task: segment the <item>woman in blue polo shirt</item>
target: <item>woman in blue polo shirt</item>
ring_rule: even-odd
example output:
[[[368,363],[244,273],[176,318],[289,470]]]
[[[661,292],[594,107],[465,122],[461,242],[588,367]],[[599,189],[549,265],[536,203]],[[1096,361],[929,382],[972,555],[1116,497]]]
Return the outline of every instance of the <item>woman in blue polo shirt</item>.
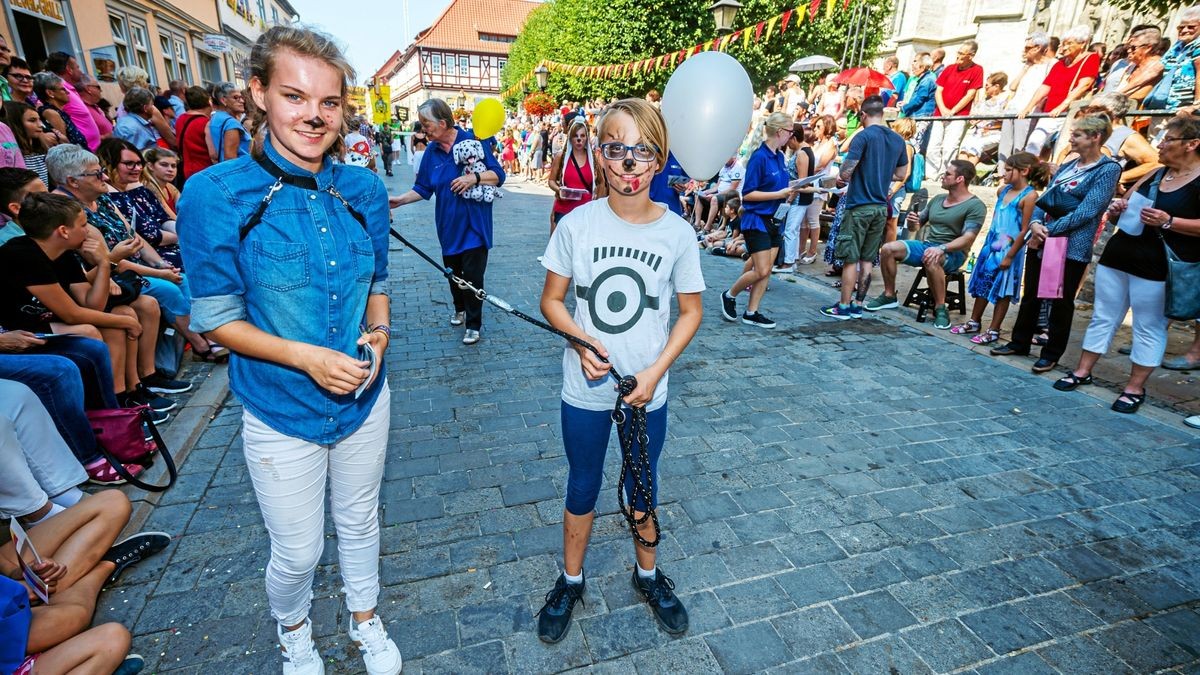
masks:
[[[472,133],[455,126],[450,106],[442,99],[431,99],[417,107],[421,125],[429,140],[412,190],[389,200],[392,209],[435,196],[435,221],[444,263],[454,274],[478,288],[482,288],[493,231],[492,201],[482,195],[505,182],[505,174],[493,151],[494,139],[478,141]],[[451,282],[450,286],[455,312],[449,322],[453,326],[467,325],[462,342],[469,345],[479,341],[482,321],[482,300]],[[460,163],[463,152],[458,146],[464,143],[481,143],[485,171],[466,170]]]
[[[747,163],[742,188],[742,208],[741,229],[750,258],[746,263],[742,274],[722,296],[722,316],[729,321],[737,321],[736,298],[743,290],[750,289],[750,299],[741,319],[742,323],[763,328],[774,328],[776,324],[758,311],[760,302],[766,290],[772,268],[782,241],[782,235],[774,219],[775,212],[788,196],[789,178],[782,149],[791,137],[793,130],[793,120],[787,115],[776,111],[766,118],[764,125],[764,141],[751,155]]]

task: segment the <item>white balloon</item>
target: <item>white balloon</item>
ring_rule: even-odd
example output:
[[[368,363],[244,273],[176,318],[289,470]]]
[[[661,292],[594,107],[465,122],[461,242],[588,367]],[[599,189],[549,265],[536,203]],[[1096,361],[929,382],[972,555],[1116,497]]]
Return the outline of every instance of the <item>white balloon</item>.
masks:
[[[747,133],[752,113],[753,90],[750,78],[738,61],[726,53],[709,51],[697,54],[683,62],[670,78],[663,93],[661,108],[668,130],[670,149],[684,170],[693,178],[703,180],[713,177],[730,157],[736,153]]]

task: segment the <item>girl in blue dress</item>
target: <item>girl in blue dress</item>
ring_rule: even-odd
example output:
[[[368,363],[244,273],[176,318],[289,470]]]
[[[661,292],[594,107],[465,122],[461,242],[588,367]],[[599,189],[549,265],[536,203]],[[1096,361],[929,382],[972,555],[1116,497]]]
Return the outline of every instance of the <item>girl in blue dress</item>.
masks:
[[[991,227],[979,252],[977,261],[971,276],[968,291],[975,300],[970,321],[950,329],[954,334],[976,334],[970,339],[974,344],[987,345],[999,340],[999,330],[1011,302],[1019,300],[1024,258],[1020,253],[1025,244],[1038,194],[1034,187],[1043,188],[1050,176],[1049,168],[1030,153],[1021,152],[1013,155],[1007,160],[1004,176],[1005,184],[999,189]],[[981,321],[984,310],[989,303],[994,305],[991,323],[987,331],[981,332]]]

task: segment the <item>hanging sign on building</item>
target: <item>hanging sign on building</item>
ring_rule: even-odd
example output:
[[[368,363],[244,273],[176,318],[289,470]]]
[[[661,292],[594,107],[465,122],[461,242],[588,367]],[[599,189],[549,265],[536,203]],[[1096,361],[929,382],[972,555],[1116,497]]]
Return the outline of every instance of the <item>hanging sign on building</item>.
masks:
[[[354,108],[356,114],[366,114],[368,110],[367,99],[368,88],[364,87],[350,86],[347,95],[347,103]]]
[[[204,34],[204,43],[205,49],[211,52],[223,54],[232,51],[232,47],[228,37],[221,34]]]
[[[62,8],[61,0],[11,0],[11,6],[15,9],[35,16],[39,18],[51,21],[60,25],[65,25],[64,15]]]
[[[377,87],[371,92],[372,98],[372,124],[387,124],[390,120],[390,113],[389,109],[390,99],[390,85],[382,85]]]

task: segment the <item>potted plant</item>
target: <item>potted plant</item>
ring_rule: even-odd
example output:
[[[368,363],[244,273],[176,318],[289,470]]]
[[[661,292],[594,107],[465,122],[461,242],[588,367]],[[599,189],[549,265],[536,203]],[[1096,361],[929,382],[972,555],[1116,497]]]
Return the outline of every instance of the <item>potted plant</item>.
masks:
[[[524,101],[524,109],[529,115],[537,117],[543,117],[551,114],[556,110],[557,105],[554,99],[548,94],[544,92],[536,92],[527,96]]]

